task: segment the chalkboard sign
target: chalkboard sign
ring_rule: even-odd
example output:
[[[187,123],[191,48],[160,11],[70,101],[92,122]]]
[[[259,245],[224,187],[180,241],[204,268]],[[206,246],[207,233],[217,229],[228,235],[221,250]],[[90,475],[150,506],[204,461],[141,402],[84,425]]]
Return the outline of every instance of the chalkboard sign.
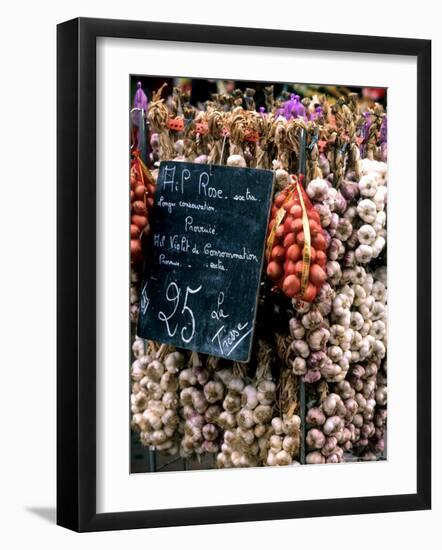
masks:
[[[237,361],[249,360],[254,325],[273,181],[272,171],[179,162],[161,162],[159,172],[154,206],[150,219],[151,227],[149,251],[141,292],[138,335],[145,338]]]

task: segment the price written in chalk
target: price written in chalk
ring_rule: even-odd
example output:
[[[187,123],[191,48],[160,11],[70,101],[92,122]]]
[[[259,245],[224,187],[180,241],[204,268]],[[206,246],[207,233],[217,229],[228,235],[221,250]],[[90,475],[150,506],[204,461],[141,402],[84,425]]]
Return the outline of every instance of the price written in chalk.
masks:
[[[165,323],[168,335],[173,338],[178,331],[179,322],[182,326],[179,334],[183,343],[187,344],[191,342],[195,334],[196,327],[195,322],[195,315],[189,304],[188,300],[189,296],[196,294],[202,290],[202,284],[197,288],[186,287],[181,311],[179,311],[181,299],[181,289],[176,282],[171,282],[167,287],[165,295],[166,301],[172,304],[172,310],[167,314],[161,310],[158,314],[158,319]],[[176,314],[179,312],[178,319]]]
[[[142,337],[238,361],[247,361],[250,355],[259,286],[264,253],[264,247],[273,182],[273,175],[271,171],[177,162],[162,162],[159,171],[154,207],[152,212],[150,242],[142,287],[138,333]]]

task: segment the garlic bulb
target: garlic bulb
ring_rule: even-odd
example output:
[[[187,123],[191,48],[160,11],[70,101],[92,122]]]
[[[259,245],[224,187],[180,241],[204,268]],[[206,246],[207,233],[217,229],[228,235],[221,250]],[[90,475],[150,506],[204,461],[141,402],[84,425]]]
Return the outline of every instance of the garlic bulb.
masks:
[[[359,241],[362,245],[370,245],[375,241],[376,237],[376,232],[373,226],[369,224],[364,224],[358,229],[357,233]]]
[[[234,154],[235,155],[230,155],[227,160],[227,166],[238,167],[247,167],[247,164],[244,158],[240,155]]]
[[[310,181],[308,185],[306,190],[309,197],[319,202],[324,201],[328,195],[329,189],[328,185],[326,181],[321,179],[315,179]]]
[[[290,181],[289,174],[285,169],[279,168],[275,170],[275,187],[277,191],[280,191],[289,185]]]
[[[365,199],[358,203],[357,210],[358,214],[362,220],[369,224],[373,223],[376,219],[377,211],[376,205],[371,199]]]
[[[377,188],[377,178],[372,174],[363,175],[358,184],[359,188],[360,194],[365,197],[372,197],[376,194]]]

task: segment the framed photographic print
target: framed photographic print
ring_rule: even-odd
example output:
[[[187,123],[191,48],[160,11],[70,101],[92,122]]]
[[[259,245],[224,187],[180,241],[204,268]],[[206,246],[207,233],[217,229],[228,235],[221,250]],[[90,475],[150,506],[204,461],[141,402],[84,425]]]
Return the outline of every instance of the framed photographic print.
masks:
[[[58,25],[58,488],[57,523],[76,532],[427,509],[431,506],[430,385],[431,366],[430,317],[431,200],[430,167],[431,103],[430,90],[431,42],[426,40],[81,18]]]

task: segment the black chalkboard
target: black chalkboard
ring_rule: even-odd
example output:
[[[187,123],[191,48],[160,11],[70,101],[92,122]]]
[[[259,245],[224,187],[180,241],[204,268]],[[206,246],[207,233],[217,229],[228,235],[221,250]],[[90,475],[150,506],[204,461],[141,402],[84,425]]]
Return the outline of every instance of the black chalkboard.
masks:
[[[150,220],[151,228],[148,259],[142,284],[138,333],[141,337],[237,361],[247,361],[250,355],[257,301],[273,182],[273,173],[268,170],[241,168],[178,162],[161,162],[159,170],[155,202]]]

